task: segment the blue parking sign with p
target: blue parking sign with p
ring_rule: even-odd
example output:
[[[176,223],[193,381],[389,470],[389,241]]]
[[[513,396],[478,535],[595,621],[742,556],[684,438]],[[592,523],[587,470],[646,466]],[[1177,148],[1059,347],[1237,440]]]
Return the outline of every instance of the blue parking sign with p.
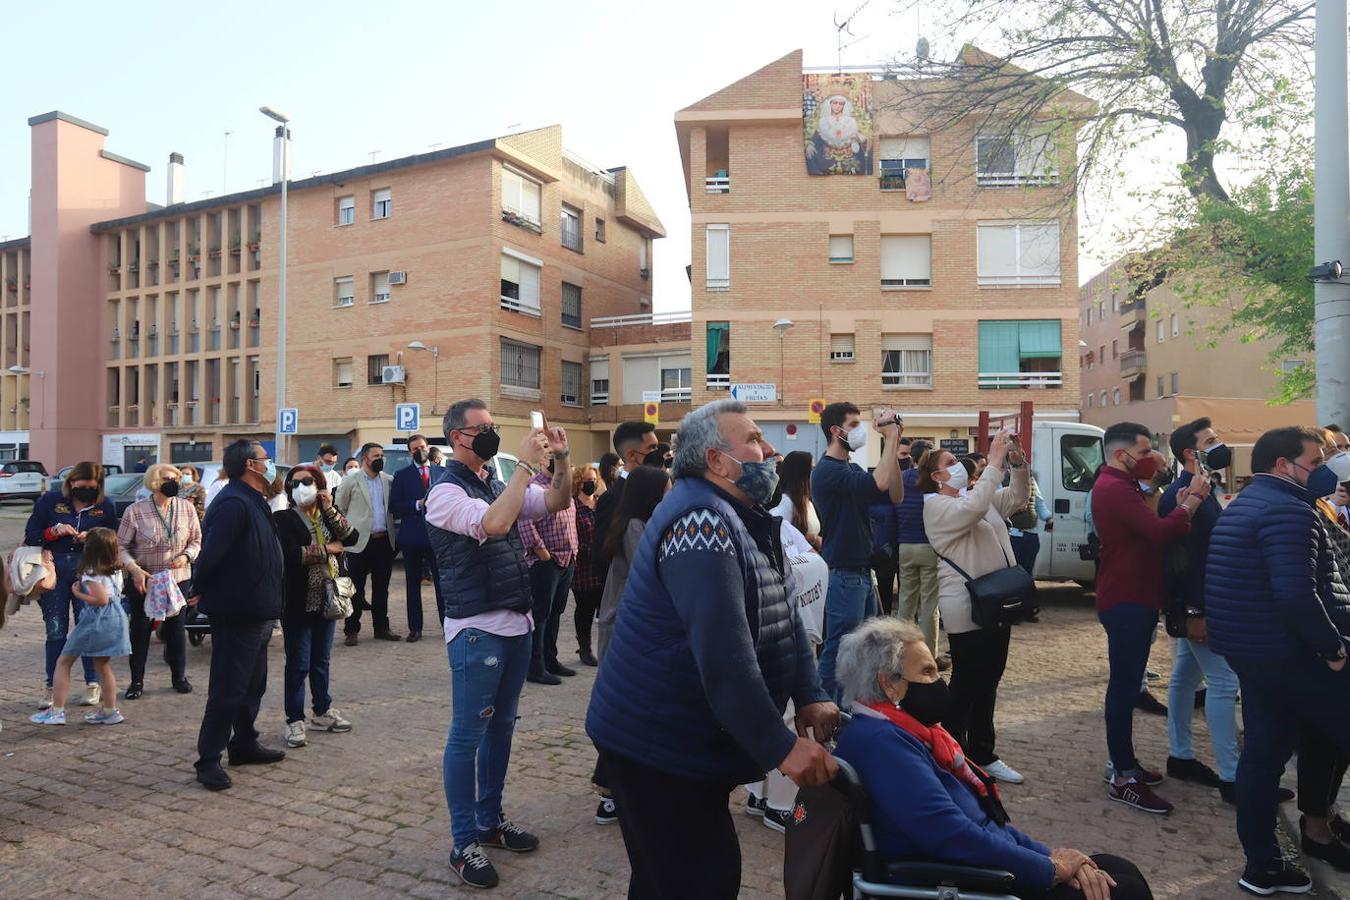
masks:
[[[413,432],[420,429],[420,403],[402,403],[396,405],[396,431]]]
[[[278,418],[278,432],[282,434],[296,434],[298,431],[298,409],[294,408],[284,408],[280,410]]]

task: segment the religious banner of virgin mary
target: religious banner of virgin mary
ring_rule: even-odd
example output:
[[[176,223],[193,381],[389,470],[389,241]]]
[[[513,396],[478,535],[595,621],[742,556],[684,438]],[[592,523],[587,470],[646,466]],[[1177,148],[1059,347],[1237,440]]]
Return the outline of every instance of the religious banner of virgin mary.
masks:
[[[873,124],[871,102],[871,78],[867,75],[808,75],[803,76],[803,119],[805,160],[809,175],[872,175]]]

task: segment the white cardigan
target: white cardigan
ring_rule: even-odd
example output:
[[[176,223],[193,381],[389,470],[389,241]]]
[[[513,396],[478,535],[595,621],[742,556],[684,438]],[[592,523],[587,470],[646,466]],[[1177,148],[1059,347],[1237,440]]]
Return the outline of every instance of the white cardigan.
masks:
[[[964,497],[953,497],[938,493],[926,495],[923,515],[926,534],[934,551],[957,563],[972,579],[1016,564],[1005,519],[1025,506],[1029,495],[1029,467],[1014,468],[1010,487],[1001,488],[1004,472],[990,465]],[[950,566],[939,560],[939,606],[944,630],[949,634],[960,634],[978,629],[971,617],[971,603],[965,580]]]

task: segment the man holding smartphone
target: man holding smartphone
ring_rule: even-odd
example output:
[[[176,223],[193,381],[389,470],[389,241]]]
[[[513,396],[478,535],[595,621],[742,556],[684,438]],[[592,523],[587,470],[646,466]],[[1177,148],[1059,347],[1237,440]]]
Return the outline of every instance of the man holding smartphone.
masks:
[[[867,428],[856,405],[844,401],[827,405],[821,416],[821,426],[830,444],[815,467],[811,477],[811,494],[821,522],[823,543],[820,553],[831,569],[826,601],[826,641],[819,667],[820,678],[826,693],[836,696],[835,662],[840,640],[866,618],[877,614],[878,601],[872,580],[870,558],[872,543],[871,503],[900,503],[905,495],[896,451],[904,428],[897,414],[888,410],[876,416],[873,424],[883,437],[878,466],[870,474],[850,460],[850,453],[866,445]]]

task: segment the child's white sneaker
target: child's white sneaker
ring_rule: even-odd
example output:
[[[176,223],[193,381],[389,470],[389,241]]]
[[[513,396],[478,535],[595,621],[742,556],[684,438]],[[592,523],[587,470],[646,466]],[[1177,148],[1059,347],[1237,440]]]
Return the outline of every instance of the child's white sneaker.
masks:
[[[66,723],[65,709],[50,707],[47,709],[30,716],[30,721],[37,725],[57,725],[64,726]]]
[[[86,689],[85,696],[80,705],[85,706],[99,706],[101,701],[101,691],[100,686],[96,683],[86,684]]]
[[[336,709],[330,708],[325,714],[311,716],[310,725],[317,729],[337,733],[351,732],[352,726],[351,722],[345,719]]]
[[[84,716],[84,719],[87,724],[98,725],[113,725],[121,723],[126,720],[117,707],[112,709],[104,709],[97,712],[89,713]]]
[[[303,720],[288,723],[287,727],[286,744],[289,748],[298,748],[306,746],[307,741],[305,724]]]

